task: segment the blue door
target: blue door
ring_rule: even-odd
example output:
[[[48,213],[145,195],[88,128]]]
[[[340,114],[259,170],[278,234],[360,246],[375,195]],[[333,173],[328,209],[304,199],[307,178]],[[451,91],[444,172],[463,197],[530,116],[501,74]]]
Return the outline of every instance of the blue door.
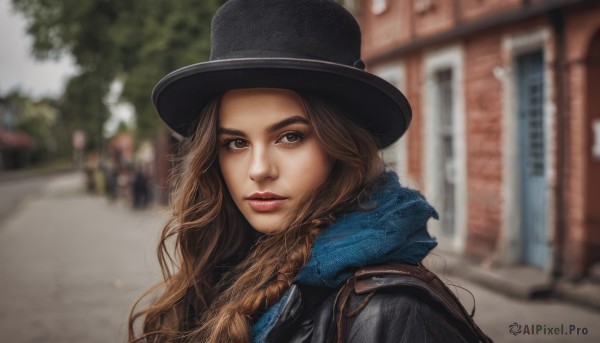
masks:
[[[546,175],[546,166],[544,136],[544,61],[542,51],[522,55],[517,58],[517,77],[519,124],[519,139],[521,190],[521,227],[523,247],[522,256],[523,262],[543,268],[547,266],[549,255],[548,239],[546,229],[546,210],[547,206],[546,193],[547,184]]]

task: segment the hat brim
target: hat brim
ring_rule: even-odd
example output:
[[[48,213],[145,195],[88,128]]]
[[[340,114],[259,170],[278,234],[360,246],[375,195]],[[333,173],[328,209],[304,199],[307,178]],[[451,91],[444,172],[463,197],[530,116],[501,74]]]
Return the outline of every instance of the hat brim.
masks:
[[[232,89],[255,88],[280,88],[312,93],[321,95],[339,105],[351,119],[356,121],[375,135],[379,148],[385,148],[400,138],[409,126],[412,116],[410,105],[402,93],[395,87],[386,81],[372,74],[359,69],[339,64],[314,60],[290,58],[241,58],[207,62],[191,65],[172,72],[158,82],[152,93],[152,101],[162,119],[172,130],[186,137],[192,134],[191,124],[195,122],[202,109],[212,97]]]

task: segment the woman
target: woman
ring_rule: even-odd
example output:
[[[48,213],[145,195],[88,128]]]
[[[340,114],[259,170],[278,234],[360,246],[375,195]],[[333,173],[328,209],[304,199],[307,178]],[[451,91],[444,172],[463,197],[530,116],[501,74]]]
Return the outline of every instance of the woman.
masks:
[[[440,281],[418,264],[436,244],[426,231],[427,220],[438,215],[417,192],[400,187],[396,175],[386,171],[377,151],[393,143],[406,131],[412,115],[407,101],[395,87],[365,71],[360,56],[360,29],[351,15],[331,0],[229,0],[213,17],[211,61],[176,70],[158,83],[152,97],[160,116],[173,130],[187,137],[187,156],[172,206],[173,213],[163,232],[158,254],[165,280],[145,294],[157,292],[150,304],[130,317],[130,341],[169,342],[375,342],[461,341],[486,340],[454,297],[452,306],[442,305],[438,290],[425,284],[419,289],[412,287],[422,281],[406,276],[415,273]],[[142,317],[141,335],[134,334],[134,321]],[[170,237],[175,240],[173,260],[168,252]]]

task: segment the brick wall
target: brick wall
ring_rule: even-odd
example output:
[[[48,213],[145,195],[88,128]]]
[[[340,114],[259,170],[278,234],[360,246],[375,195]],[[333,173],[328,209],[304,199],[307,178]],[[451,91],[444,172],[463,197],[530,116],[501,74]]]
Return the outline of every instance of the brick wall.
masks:
[[[544,14],[523,21],[489,29],[441,43],[442,45],[460,43],[463,49],[463,75],[466,146],[467,150],[467,229],[466,254],[486,258],[498,251],[501,240],[505,239],[511,223],[506,223],[505,210],[507,180],[503,180],[504,161],[507,161],[504,140],[519,137],[515,133],[503,132],[506,110],[504,86],[493,70],[498,67],[509,74],[515,55],[506,55],[505,38],[545,29],[549,35],[542,47],[545,54],[548,81],[546,91],[550,101],[546,114],[551,126],[547,127],[550,138],[548,159],[549,197],[554,194],[557,183],[561,181],[556,178],[557,134],[559,130],[554,121],[558,115],[555,80],[555,71],[564,72],[565,86],[568,95],[567,108],[568,124],[565,199],[565,208],[559,210],[566,215],[566,223],[561,242],[555,241],[550,233],[551,244],[562,246],[563,270],[566,274],[582,275],[590,264],[600,260],[600,233],[586,226],[586,205],[588,150],[590,135],[587,113],[592,110],[587,98],[587,69],[584,63],[591,39],[600,28],[600,4],[589,1],[565,9],[566,58],[567,66],[555,66],[555,42],[550,14]],[[388,11],[376,16],[370,12],[370,0],[361,0],[360,19],[365,40],[363,56],[368,59],[407,44],[412,40],[433,35],[453,29],[456,21],[463,23],[517,9],[523,4],[522,0],[496,0],[422,1],[436,5],[418,13],[415,7],[416,1],[391,1]],[[424,55],[439,44],[411,51],[395,57],[404,62],[406,69],[406,95],[413,107],[413,121],[407,137],[408,173],[424,190],[424,126],[423,115]],[[548,204],[551,214],[548,219],[548,233],[556,230],[554,199],[550,199]],[[511,239],[521,239],[513,231]],[[452,8],[453,2],[458,8]]]
[[[522,4],[522,0],[459,0],[459,16],[462,21],[471,21],[486,17],[495,15],[502,12],[516,9]]]
[[[411,37],[411,5],[409,1],[390,1],[386,11],[377,15],[371,12],[370,3],[364,4],[361,13],[363,13],[361,20],[361,25],[363,33],[363,57],[368,58],[368,56],[388,49],[399,44],[409,41]]]
[[[465,62],[464,78],[467,144],[467,156],[468,230],[467,251],[482,257],[494,251],[501,224],[502,182],[502,91],[500,82],[494,77],[493,70],[497,65],[502,65],[501,54],[501,33],[496,31],[466,39],[464,44]]]
[[[432,35],[451,29],[455,23],[454,9],[452,1],[413,1],[413,15],[415,36],[420,36],[420,37]],[[423,6],[419,8],[418,3],[431,3],[431,6]]]
[[[407,149],[408,157],[408,173],[418,184],[420,189],[422,189],[424,180],[423,165],[423,150],[424,152],[423,138],[424,124],[423,126],[422,100],[423,98],[421,93],[423,81],[422,69],[422,59],[420,54],[414,54],[406,58],[406,81],[407,87],[406,96],[411,104],[413,112],[413,117],[408,135]]]
[[[589,130],[588,111],[595,110],[587,107],[586,96],[588,83],[586,78],[588,70],[585,62],[592,37],[600,28],[600,6],[591,9],[587,8],[576,9],[569,13],[566,20],[566,31],[567,73],[569,101],[569,138],[568,142],[569,146],[567,151],[569,164],[567,189],[565,193],[567,206],[567,229],[565,233],[565,243],[563,251],[565,272],[574,276],[584,275],[587,267],[600,258],[597,252],[600,248],[599,244],[592,243],[600,240],[600,233],[591,231],[591,226],[586,227],[586,200],[588,189],[587,173],[589,153]]]

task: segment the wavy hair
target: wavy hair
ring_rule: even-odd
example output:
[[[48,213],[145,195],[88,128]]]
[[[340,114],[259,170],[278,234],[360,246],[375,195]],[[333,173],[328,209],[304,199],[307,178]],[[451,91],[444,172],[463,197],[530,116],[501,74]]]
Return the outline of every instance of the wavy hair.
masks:
[[[285,230],[253,239],[249,225],[230,197],[217,162],[217,131],[220,97],[213,100],[203,110],[195,132],[187,141],[184,166],[171,202],[172,214],[162,232],[158,248],[158,257],[164,280],[147,291],[136,301],[129,317],[129,342],[175,342],[246,343],[251,341],[251,326],[268,307],[278,302],[301,268],[307,263],[316,236],[334,222],[341,214],[362,208],[361,201],[375,188],[378,177],[384,169],[373,134],[342,115],[341,109],[317,96],[299,93],[301,102],[313,130],[333,163],[330,175],[315,193],[320,195],[303,204],[289,221]],[[136,310],[141,300],[158,293],[144,309]],[[144,317],[140,335],[136,335],[135,320]]]

